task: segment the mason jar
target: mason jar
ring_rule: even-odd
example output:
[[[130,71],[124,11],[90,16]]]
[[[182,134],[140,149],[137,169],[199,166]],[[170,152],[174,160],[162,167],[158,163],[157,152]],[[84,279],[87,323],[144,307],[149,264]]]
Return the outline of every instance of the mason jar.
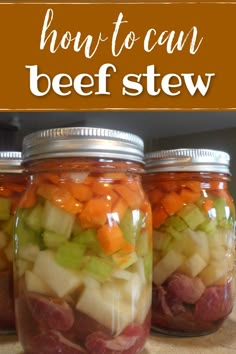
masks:
[[[142,350],[149,332],[150,322],[152,265],[152,232],[151,209],[143,191],[140,176],[143,170],[143,143],[140,138],[129,133],[105,129],[76,127],[78,128],[53,129],[37,132],[25,137],[23,144],[23,154],[24,166],[30,177],[26,192],[21,200],[17,214],[15,234],[16,274],[15,293],[16,315],[19,338],[27,354],[82,353],[137,353]]]
[[[227,188],[230,178],[229,166],[230,158],[227,153],[218,151],[202,149],[179,149],[148,153],[145,158],[146,164],[146,174],[144,178],[144,185],[152,205],[153,219],[153,245],[154,249],[153,260],[153,290],[152,313],[152,329],[169,334],[184,336],[201,335],[216,331],[222,324],[231,312],[233,306],[234,286],[234,259],[235,255],[234,232],[234,202]]]
[[[13,248],[13,236],[14,218],[15,210],[18,204],[21,195],[25,188],[25,179],[22,172],[21,161],[21,152],[12,152],[2,151],[0,154],[0,334],[5,334],[15,332],[14,300],[13,291],[13,255],[14,257]]]

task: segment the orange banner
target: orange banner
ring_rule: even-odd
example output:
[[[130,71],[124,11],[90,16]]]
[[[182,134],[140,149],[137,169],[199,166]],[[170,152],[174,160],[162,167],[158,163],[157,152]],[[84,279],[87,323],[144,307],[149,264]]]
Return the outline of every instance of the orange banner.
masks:
[[[196,109],[236,109],[236,101],[234,85],[236,81],[236,52],[234,46],[236,31],[235,25],[236,11],[236,3],[181,3],[177,2],[159,3],[106,3],[26,3],[0,4],[1,62],[0,110],[63,110],[67,111],[117,109],[135,110]]]

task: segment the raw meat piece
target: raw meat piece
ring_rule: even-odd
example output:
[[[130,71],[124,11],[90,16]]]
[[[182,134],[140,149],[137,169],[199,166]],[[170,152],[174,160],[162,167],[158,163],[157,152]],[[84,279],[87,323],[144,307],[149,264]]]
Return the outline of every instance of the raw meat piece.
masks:
[[[210,287],[205,290],[203,294],[199,300],[196,304],[195,309],[195,317],[197,320],[208,321],[216,321],[223,318],[229,314],[232,308],[233,304],[232,295],[230,286],[222,286],[220,287]]]
[[[183,274],[178,274],[178,273],[173,275],[170,279],[168,283],[167,290],[167,294],[172,294],[179,298],[182,302],[190,304],[195,304],[199,299],[203,293],[205,289],[205,287],[203,283],[200,278],[196,277],[197,278],[191,278]]]
[[[27,296],[29,307],[33,317],[42,327],[48,327],[56,330],[63,331],[67,331],[73,326],[74,320],[74,315],[72,310],[70,306],[62,299],[43,296],[30,292]]]

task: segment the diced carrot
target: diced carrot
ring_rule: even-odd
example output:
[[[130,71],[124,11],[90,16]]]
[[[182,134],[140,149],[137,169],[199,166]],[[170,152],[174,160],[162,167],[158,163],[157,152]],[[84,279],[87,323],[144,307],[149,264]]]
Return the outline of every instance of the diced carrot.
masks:
[[[53,173],[45,173],[41,176],[50,182],[57,185],[58,184],[60,183],[60,178],[57,174]]]
[[[81,212],[83,207],[83,205],[72,196],[71,193],[64,189],[52,184],[48,184],[44,183],[46,184],[41,184],[37,189],[37,194],[50,201],[57,206],[62,208],[66,211],[72,214],[77,214]]]
[[[183,207],[183,202],[181,198],[177,193],[173,192],[166,194],[162,199],[161,203],[166,212],[170,215],[173,215]]]
[[[196,192],[200,192],[201,190],[201,182],[199,181],[183,181],[185,182],[181,185],[183,185],[188,188]]]
[[[153,227],[156,229],[160,227],[166,220],[168,216],[168,215],[165,210],[161,207],[160,206],[156,206],[153,211],[152,216]]]
[[[189,203],[193,203],[197,201],[200,197],[201,196],[200,192],[196,192],[191,190],[187,188],[182,188],[179,194],[183,202],[187,204]]]
[[[144,196],[141,192],[135,192],[129,189],[126,185],[116,184],[113,187],[116,192],[123,198],[132,209],[139,209],[142,203]]]
[[[83,184],[87,185],[91,185],[90,186],[94,183],[95,183],[96,179],[95,178],[91,176],[87,176],[83,182]]]
[[[94,183],[93,184],[91,187],[93,194],[96,195],[101,196],[106,195],[112,190],[112,186],[110,184],[102,182],[98,182],[98,181]]]
[[[74,198],[78,199],[81,202],[85,202],[92,198],[92,192],[90,187],[83,184],[81,184],[70,182],[65,182],[67,183],[63,183],[63,187],[68,190],[70,191]]]
[[[130,253],[135,251],[135,245],[131,244],[127,242],[124,242],[123,247],[122,245],[122,250],[127,253]]]
[[[128,205],[124,199],[120,198],[118,200],[113,207],[111,212],[112,214],[117,212],[118,216],[119,221],[122,220],[123,217],[128,207]]]
[[[105,224],[99,228],[97,234],[97,238],[99,241],[103,250],[106,254],[110,255],[118,251],[123,248],[126,243],[123,234],[118,225],[114,224],[115,225],[111,225]]]
[[[123,173],[119,172],[111,172],[109,173],[105,173],[104,176],[106,179],[113,180],[118,181],[116,180],[122,181],[126,181],[127,179],[127,175]]]
[[[162,198],[165,194],[159,189],[154,189],[156,190],[149,191],[148,196],[150,201],[152,205],[159,203]]]
[[[7,198],[12,196],[13,192],[10,190],[3,187],[1,188],[0,189],[0,195],[1,197],[5,197]]]
[[[212,202],[214,201],[208,198],[204,200],[202,204],[202,207],[205,212],[208,213],[209,210],[213,208],[214,203]]]
[[[21,193],[25,190],[25,186],[20,184],[14,183],[8,183],[4,185],[4,188],[8,189],[10,191],[14,192]]]
[[[79,216],[79,220],[82,227],[83,228],[88,228],[97,227],[101,226],[105,224],[107,220],[107,214],[111,212],[111,206],[110,202],[102,198],[98,198],[94,199],[91,199],[86,203],[84,208]]]
[[[111,205],[114,206],[117,201],[118,201],[119,197],[114,191],[110,190],[108,194],[106,195],[108,196],[105,196],[106,199],[111,202]]]
[[[158,184],[160,189],[161,189],[165,192],[176,192],[179,188],[179,184],[175,181],[170,180],[172,181],[161,182]]]
[[[20,202],[20,207],[23,208],[31,208],[35,205],[37,201],[36,190],[37,186],[35,185],[27,189],[25,193],[24,193],[22,198]]]

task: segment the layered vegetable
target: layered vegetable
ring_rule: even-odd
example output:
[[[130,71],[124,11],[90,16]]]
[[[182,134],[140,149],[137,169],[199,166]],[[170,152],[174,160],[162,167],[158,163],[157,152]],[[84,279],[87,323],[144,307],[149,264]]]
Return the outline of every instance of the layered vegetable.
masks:
[[[227,177],[211,174],[200,175],[192,173],[160,173],[159,175],[146,177],[145,183],[152,206],[153,214],[154,243],[153,270],[153,327],[163,331],[196,334],[201,334],[213,331],[218,328],[231,311],[233,306],[234,264],[235,251],[234,234],[234,207],[232,199],[227,190]]]
[[[148,334],[150,322],[152,263],[152,239],[151,210],[143,192],[138,175],[133,174],[109,173],[61,172],[55,173],[42,173],[37,175],[23,197],[17,215],[15,236],[17,253],[16,258],[17,290],[16,308],[20,339],[28,354],[52,354],[60,352],[69,353],[135,353],[141,350]]]
[[[1,176],[0,181],[0,333],[14,332],[15,330],[14,308],[13,285],[13,243],[14,214],[21,195],[25,189],[24,182],[24,178],[20,175],[8,174],[4,176]]]

